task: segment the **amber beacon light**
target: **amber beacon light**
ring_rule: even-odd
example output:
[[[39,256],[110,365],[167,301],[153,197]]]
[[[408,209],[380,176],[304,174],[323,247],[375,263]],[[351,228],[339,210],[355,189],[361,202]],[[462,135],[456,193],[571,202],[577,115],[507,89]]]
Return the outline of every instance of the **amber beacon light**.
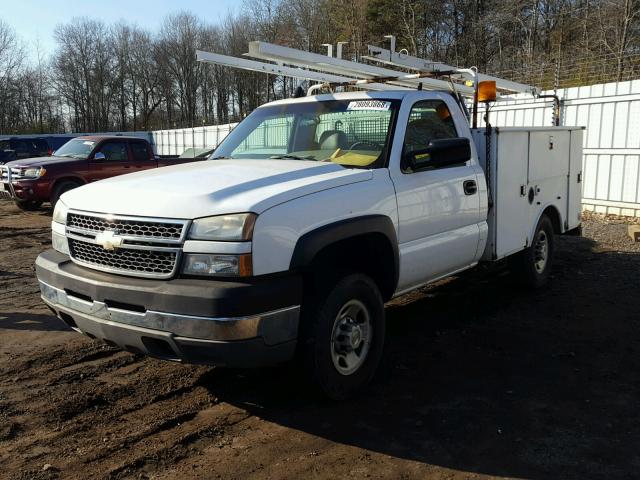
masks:
[[[496,81],[481,81],[478,85],[478,102],[492,102],[496,100],[497,94]]]

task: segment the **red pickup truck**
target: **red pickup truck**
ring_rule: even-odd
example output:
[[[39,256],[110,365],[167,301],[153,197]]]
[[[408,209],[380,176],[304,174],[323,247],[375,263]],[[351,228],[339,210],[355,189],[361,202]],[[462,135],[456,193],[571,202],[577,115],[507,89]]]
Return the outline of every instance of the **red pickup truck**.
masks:
[[[149,142],[141,138],[120,136],[84,136],[74,138],[55,151],[52,156],[15,160],[0,166],[0,195],[13,199],[18,207],[24,210],[34,210],[40,207],[43,202],[49,201],[53,207],[59,198],[64,192],[85,184],[115,176],[147,169],[200,160],[205,158],[173,158],[165,160],[156,157]]]

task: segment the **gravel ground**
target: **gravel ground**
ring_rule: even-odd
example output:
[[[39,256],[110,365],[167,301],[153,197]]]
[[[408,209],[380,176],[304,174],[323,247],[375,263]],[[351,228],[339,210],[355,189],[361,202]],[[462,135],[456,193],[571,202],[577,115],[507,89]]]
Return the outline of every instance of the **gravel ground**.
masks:
[[[633,242],[627,234],[629,224],[636,224],[640,223],[640,218],[634,219],[593,214],[584,212],[584,236],[591,238],[605,247],[605,248],[631,252],[640,252],[640,242]]]
[[[361,397],[345,403],[328,402],[305,391],[289,368],[242,371],[180,365],[139,357],[107,347],[72,332],[50,315],[40,301],[32,263],[39,252],[49,247],[50,212],[21,213],[10,203],[0,200],[0,477],[16,479],[155,478],[180,479],[380,478],[393,479],[522,477],[527,478],[624,479],[637,477],[640,466],[640,420],[636,412],[640,396],[640,295],[640,245],[629,240],[623,220],[586,216],[583,237],[558,237],[555,271],[550,288],[535,293],[515,289],[508,274],[500,268],[482,268],[394,300],[388,306],[388,343],[382,370],[375,383]]]

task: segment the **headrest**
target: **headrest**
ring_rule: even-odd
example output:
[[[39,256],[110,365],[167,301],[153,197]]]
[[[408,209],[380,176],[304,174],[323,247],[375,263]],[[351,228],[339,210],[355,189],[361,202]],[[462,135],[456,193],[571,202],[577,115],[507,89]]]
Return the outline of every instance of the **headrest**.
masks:
[[[335,150],[339,148],[344,149],[348,148],[348,142],[347,135],[343,131],[337,130],[327,130],[322,133],[320,137],[319,145],[320,149],[325,150]]]

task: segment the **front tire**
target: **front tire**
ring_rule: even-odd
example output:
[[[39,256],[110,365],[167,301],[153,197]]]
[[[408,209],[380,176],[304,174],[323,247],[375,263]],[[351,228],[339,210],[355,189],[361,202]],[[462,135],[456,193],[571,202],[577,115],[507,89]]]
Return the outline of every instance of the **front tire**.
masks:
[[[385,318],[383,300],[378,288],[371,278],[360,274],[351,274],[340,279],[325,295],[321,295],[313,301],[305,313],[306,328],[302,340],[306,367],[315,385],[327,396],[336,400],[342,400],[350,397],[369,383],[374,376],[383,353],[385,330]]]
[[[544,214],[539,221],[530,247],[514,255],[509,258],[509,267],[512,273],[520,285],[528,288],[537,289],[543,288],[548,284],[552,269],[553,263],[553,256],[555,248],[554,239],[554,230],[550,219]]]
[[[54,208],[59,199],[61,195],[68,191],[81,186],[77,182],[71,181],[63,181],[55,187],[51,195],[50,202],[52,208]]]
[[[33,211],[38,210],[41,206],[43,202],[41,201],[35,201],[31,200],[33,201],[16,201],[15,203],[18,208],[24,211]]]

